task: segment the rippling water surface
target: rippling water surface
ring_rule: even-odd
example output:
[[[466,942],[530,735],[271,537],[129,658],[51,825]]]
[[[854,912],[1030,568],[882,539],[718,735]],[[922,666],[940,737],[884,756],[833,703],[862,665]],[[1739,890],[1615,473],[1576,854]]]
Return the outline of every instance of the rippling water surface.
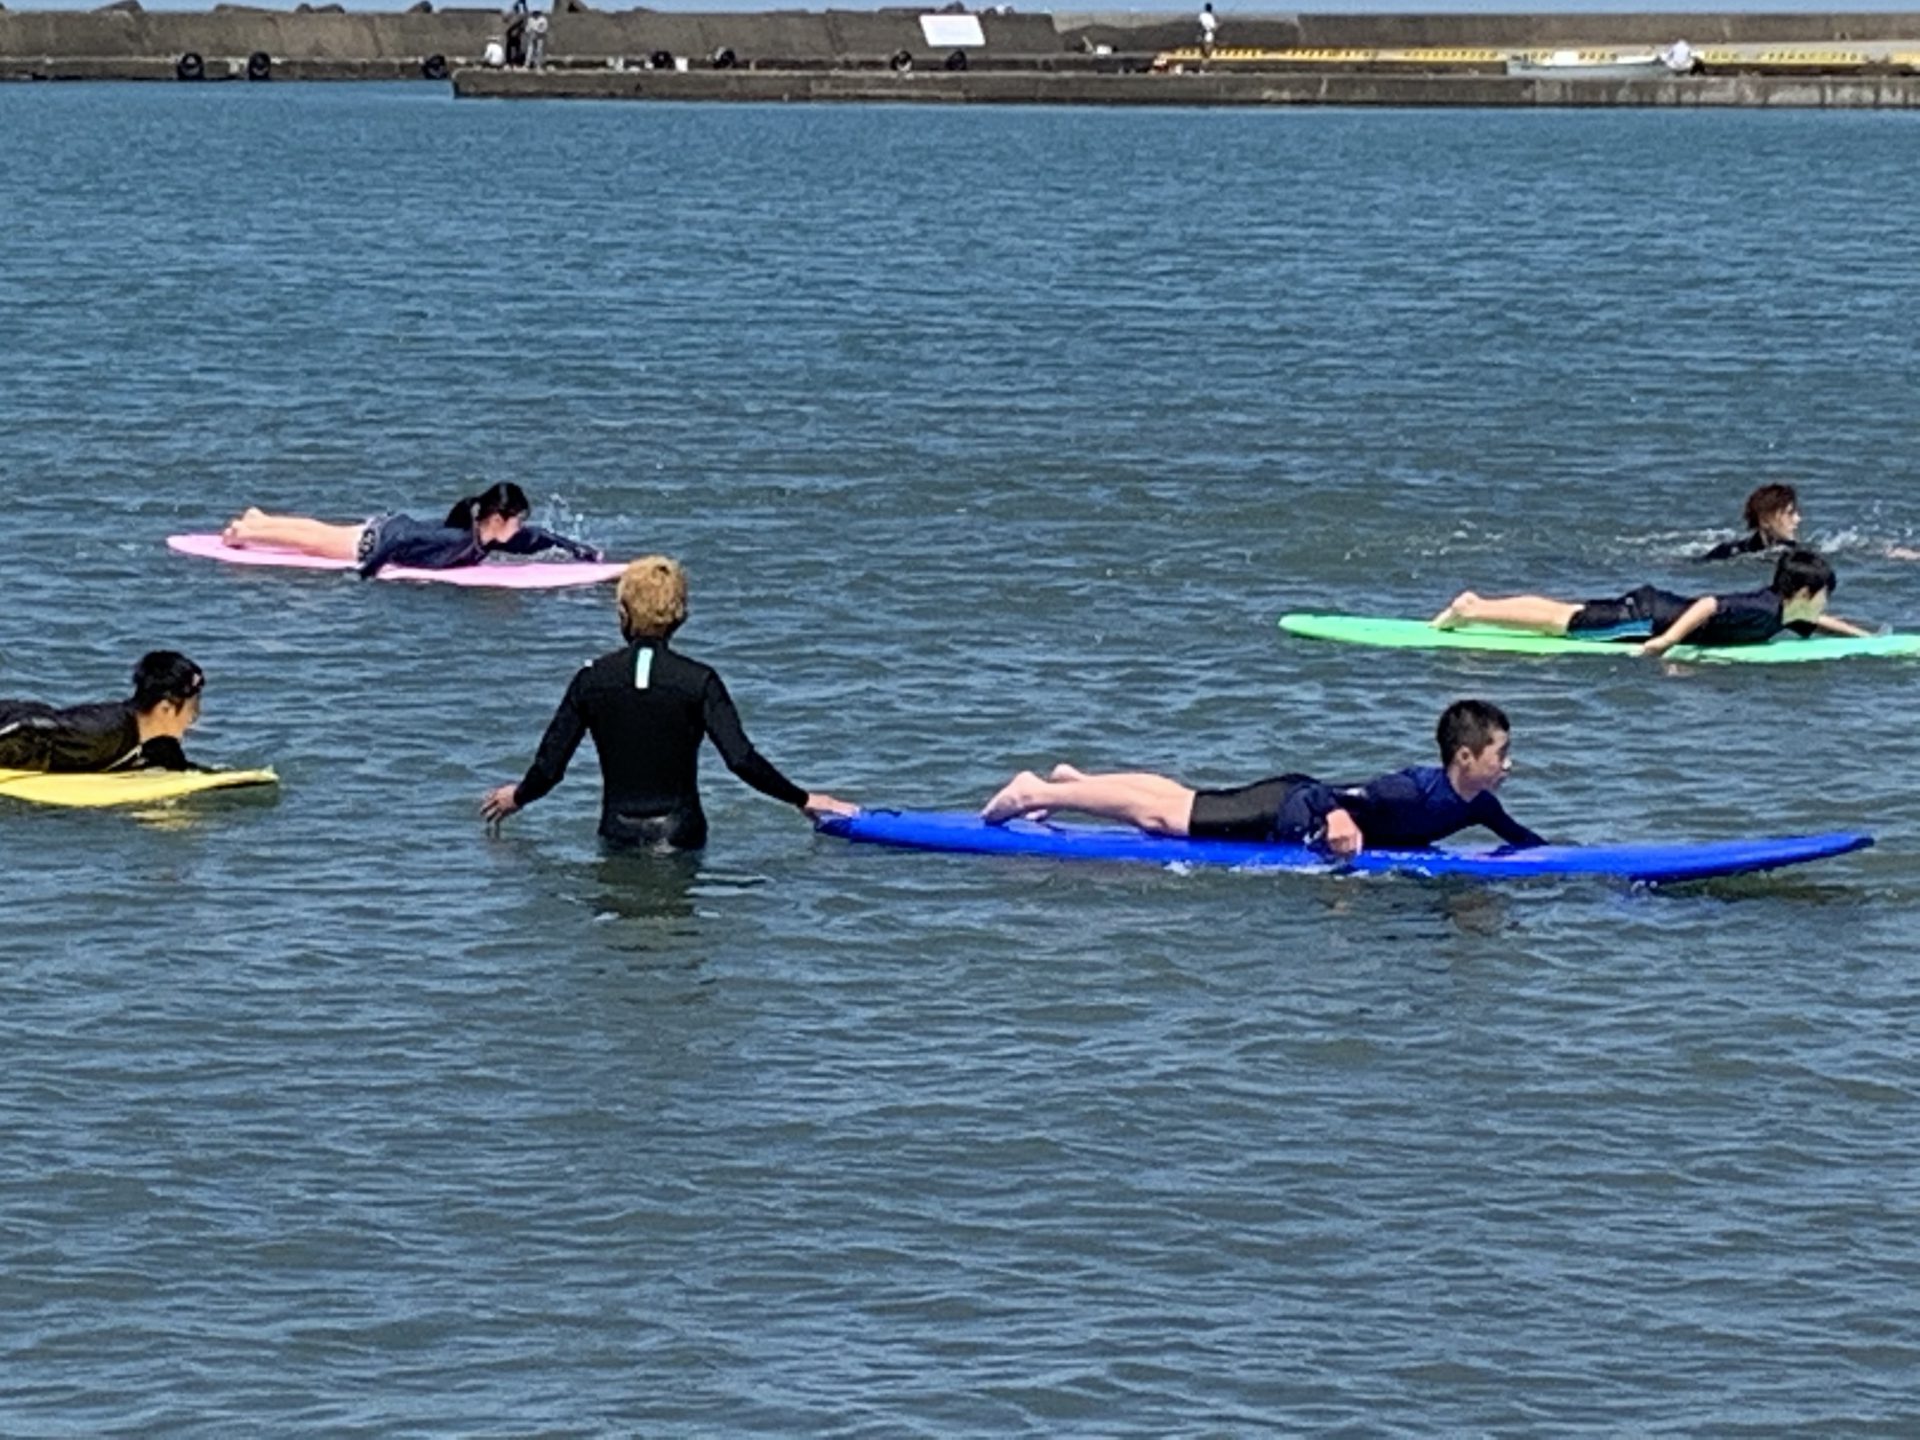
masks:
[[[1584,595],[1700,580],[1686,553],[1728,529],[1752,483],[1789,478],[1840,570],[1842,613],[1920,626],[1914,470],[1919,127],[1902,115],[1377,112],[1217,113],[454,104],[426,86],[0,89],[1,694],[113,695],[141,649],[178,645],[210,671],[202,760],[278,765],[285,785],[143,815],[3,809],[0,828],[0,1429],[9,1434],[1913,1434],[1920,1424],[1915,922],[1920,910],[1913,669],[1895,664],[1699,670],[1348,650],[1282,639],[1271,621],[1293,607],[1424,614],[1462,585]],[[696,586],[683,647],[722,668],[761,747],[804,783],[876,804],[975,805],[1014,768],[1066,758],[1226,784],[1293,767],[1350,776],[1426,759],[1434,713],[1462,693],[1497,699],[1516,719],[1512,810],[1561,839],[1871,828],[1877,850],[1780,877],[1651,893],[1592,883],[1482,887],[947,859],[844,848],[709,767],[712,849],[680,864],[599,853],[592,763],[489,842],[476,801],[523,766],[574,665],[615,643],[608,593],[486,594],[204,565],[161,547],[250,503],[350,518],[391,506],[428,514],[485,479],[519,480],[548,519],[622,553],[672,551]]]

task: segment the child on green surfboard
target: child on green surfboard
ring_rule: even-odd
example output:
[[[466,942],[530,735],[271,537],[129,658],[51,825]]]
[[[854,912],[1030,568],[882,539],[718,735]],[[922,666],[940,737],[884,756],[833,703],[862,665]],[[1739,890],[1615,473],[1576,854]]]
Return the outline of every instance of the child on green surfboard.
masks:
[[[1780,558],[1770,586],[1760,591],[1688,597],[1647,584],[1616,598],[1574,603],[1537,595],[1488,598],[1466,590],[1431,621],[1436,629],[1449,630],[1464,624],[1496,626],[1555,636],[1604,641],[1637,640],[1636,654],[1658,657],[1681,642],[1704,646],[1763,644],[1785,629],[1806,637],[1818,631],[1853,637],[1866,637],[1870,632],[1824,612],[1837,580],[1829,563],[1812,550],[1795,549]]]

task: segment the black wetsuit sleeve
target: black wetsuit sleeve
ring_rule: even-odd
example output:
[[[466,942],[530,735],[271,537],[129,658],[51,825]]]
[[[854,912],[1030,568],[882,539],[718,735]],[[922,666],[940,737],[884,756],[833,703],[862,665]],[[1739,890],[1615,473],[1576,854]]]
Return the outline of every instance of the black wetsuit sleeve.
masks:
[[[703,694],[704,728],[729,769],[744,782],[764,795],[797,807],[805,806],[809,794],[788,779],[756,750],[748,738],[726,687],[717,674],[710,673]]]
[[[497,547],[508,553],[522,555],[537,553],[549,549],[560,549],[579,561],[600,561],[603,552],[594,547],[535,525],[523,524],[511,538]]]
[[[1767,542],[1757,532],[1747,536],[1723,542],[1696,558],[1701,563],[1721,561],[1759,552],[1767,548]]]
[[[1493,795],[1484,793],[1474,801],[1473,814],[1475,821],[1491,831],[1508,846],[1519,848],[1532,848],[1549,844],[1546,839],[1514,819]]]
[[[172,771],[200,771],[206,768],[188,761],[179,738],[168,736],[159,736],[148,740],[140,748],[140,758],[143,768],[154,768]]]
[[[587,729],[583,699],[589,671],[582,669],[571,682],[542,739],[533,762],[515,791],[515,804],[523,807],[543,797],[560,782]]]

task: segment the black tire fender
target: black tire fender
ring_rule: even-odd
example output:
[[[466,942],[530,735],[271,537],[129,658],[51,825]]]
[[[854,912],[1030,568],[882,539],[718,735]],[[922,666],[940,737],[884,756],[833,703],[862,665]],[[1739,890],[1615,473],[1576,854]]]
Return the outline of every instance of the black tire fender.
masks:
[[[438,52],[425,57],[420,63],[420,72],[423,78],[432,81],[443,81],[449,78],[450,73],[446,57]]]
[[[266,51],[255,51],[250,54],[246,63],[246,76],[249,81],[262,82],[271,80],[273,64],[271,56]]]
[[[198,52],[186,52],[177,59],[175,70],[176,78],[181,81],[199,81],[205,79],[205,68],[203,58]]]
[[[710,57],[712,67],[716,70],[726,70],[736,68],[738,64],[738,58],[736,52],[730,47],[723,46],[715,50]]]
[[[671,70],[675,68],[675,58],[669,50],[660,49],[651,53],[648,60],[649,68],[656,70]]]
[[[904,48],[891,55],[888,64],[895,73],[906,73],[912,70],[914,63],[911,53]]]
[[[968,68],[968,58],[964,50],[955,49],[945,58],[944,67],[948,72],[965,72]]]

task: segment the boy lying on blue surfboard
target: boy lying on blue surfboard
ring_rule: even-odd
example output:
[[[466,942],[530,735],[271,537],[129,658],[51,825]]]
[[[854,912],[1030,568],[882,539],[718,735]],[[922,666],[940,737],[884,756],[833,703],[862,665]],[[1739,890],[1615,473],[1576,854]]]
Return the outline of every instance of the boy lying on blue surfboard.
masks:
[[[1419,849],[1473,825],[1485,826],[1510,846],[1531,848],[1547,841],[1509,816],[1495,796],[1510,770],[1510,724],[1498,706],[1479,700],[1461,700],[1445,709],[1435,730],[1442,765],[1409,767],[1358,785],[1331,785],[1304,774],[1285,774],[1233,789],[1197,791],[1165,776],[1143,773],[1086,774],[1067,764],[1058,765],[1045,780],[1030,770],[1019,773],[986,804],[980,816],[991,824],[1068,810],[1126,823],[1152,834],[1198,839],[1312,844],[1347,859],[1367,848]]]

